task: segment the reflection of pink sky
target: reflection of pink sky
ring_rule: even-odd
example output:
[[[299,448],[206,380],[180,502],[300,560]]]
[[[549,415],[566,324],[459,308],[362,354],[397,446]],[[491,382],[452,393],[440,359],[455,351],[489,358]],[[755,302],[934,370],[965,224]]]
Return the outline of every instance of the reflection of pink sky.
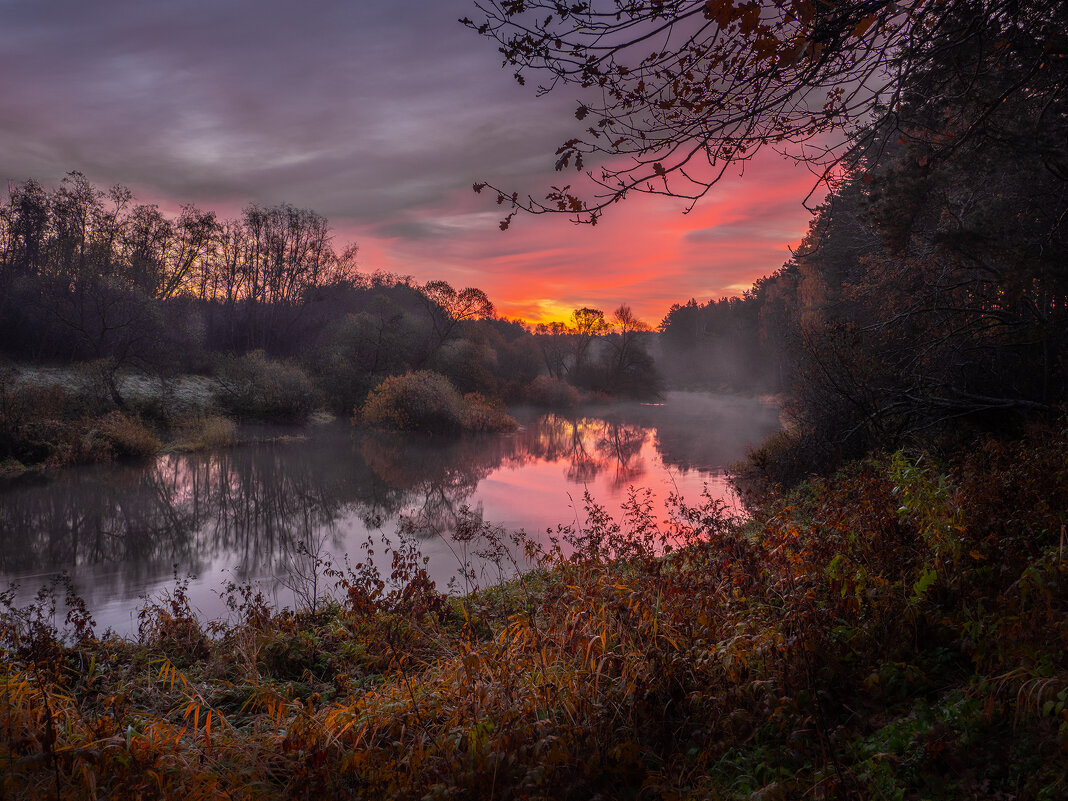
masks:
[[[615,520],[622,521],[622,507],[627,502],[629,488],[633,486],[652,491],[654,496],[653,512],[661,523],[666,519],[666,504],[670,494],[679,493],[689,504],[697,504],[707,484],[711,496],[733,503],[734,497],[723,472],[670,469],[664,466],[652,437],[647,436],[636,459],[650,468],[633,482],[617,483],[615,469],[610,465],[587,482],[577,483],[568,479],[569,461],[565,458],[553,461],[538,459],[520,467],[506,466],[497,469],[479,483],[477,492],[484,519],[507,529],[523,528],[532,536],[561,524],[586,524],[584,493],[588,491],[594,501],[605,508]],[[561,501],[568,497],[566,514],[561,507]]]
[[[356,240],[360,246],[359,265],[364,272],[379,269],[425,280],[442,277],[457,286],[477,286],[488,292],[500,315],[531,320],[565,319],[575,307],[591,306],[609,311],[627,302],[646,321],[656,326],[673,303],[740,295],[755,279],[779,269],[806,231],[810,216],[801,203],[816,181],[808,169],[791,165],[771,154],[748,165],[744,177],[732,173],[687,215],[680,201],[636,194],[606,212],[597,226],[575,226],[561,216],[517,216],[508,232],[499,232],[496,224],[504,213],[485,195],[457,189],[441,207],[412,214],[404,224],[422,232],[422,236],[383,235],[395,230],[381,227],[338,226],[338,240]]]
[[[363,560],[362,545],[372,536],[379,567],[388,574],[391,562],[381,538],[395,542],[399,522],[389,498],[404,506],[399,511],[443,535],[419,536],[418,543],[434,580],[443,588],[459,567],[458,557],[476,555],[483,542],[455,543],[448,533],[461,506],[469,506],[484,522],[508,531],[522,529],[535,541],[548,546],[547,529],[586,526],[585,492],[627,531],[622,512],[631,487],[652,492],[652,513],[660,524],[668,520],[668,497],[678,493],[691,505],[700,505],[704,489],[739,512],[721,469],[776,427],[776,414],[755,401],[721,398],[694,393],[671,393],[669,417],[648,416],[638,407],[617,416],[540,416],[515,433],[471,442],[455,451],[456,464],[434,458],[432,475],[419,479],[420,458],[404,458],[410,451],[402,442],[370,439],[354,452],[343,422],[302,444],[251,446],[246,459],[235,452],[167,455],[144,467],[117,465],[93,468],[84,475],[57,476],[65,510],[74,491],[102,498],[105,503],[71,529],[76,539],[67,547],[55,532],[39,541],[51,543],[31,572],[9,576],[24,583],[20,603],[28,603],[47,572],[69,568],[100,623],[128,633],[136,630],[134,598],[143,593],[155,596],[173,586],[171,567],[177,563],[178,575],[197,574],[188,584],[191,601],[209,619],[228,614],[217,591],[228,581],[253,580],[280,604],[293,604],[289,569],[297,541],[311,542],[338,565]],[[708,440],[700,460],[663,423],[680,421],[724,435]],[[355,460],[347,473],[347,459],[362,459],[384,484],[355,482],[369,476]],[[393,475],[410,492],[392,495],[385,485]],[[38,487],[27,487],[31,509],[41,508]],[[58,554],[75,554],[68,562],[49,562],[58,543]],[[353,479],[352,487],[334,477],[339,467]],[[376,443],[381,458],[368,459]],[[696,470],[669,466],[701,464]],[[128,549],[144,535],[145,542]]]

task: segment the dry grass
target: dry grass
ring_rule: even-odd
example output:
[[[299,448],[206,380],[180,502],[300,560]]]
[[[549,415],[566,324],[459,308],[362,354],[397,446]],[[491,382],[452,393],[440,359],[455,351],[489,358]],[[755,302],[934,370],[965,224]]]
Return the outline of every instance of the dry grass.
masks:
[[[87,438],[102,438],[115,457],[124,458],[148,456],[157,453],[162,445],[157,435],[138,418],[118,411],[112,411],[99,421],[99,427],[92,429],[86,434]]]
[[[1008,446],[993,443],[958,467],[940,469],[898,454],[767,499],[750,522],[731,521],[714,501],[691,506],[675,500],[668,522],[658,522],[645,495],[633,494],[624,520],[613,521],[590,501],[584,527],[558,530],[558,542],[546,548],[475,523],[460,530],[472,547],[503,559],[523,547],[536,567],[510,583],[461,597],[444,597],[431,586],[414,549],[399,547],[387,576],[362,563],[344,572],[321,566],[338,595],[309,612],[272,611],[251,587],[229,587],[232,621],[206,628],[190,611],[182,585],[144,610],[139,642],[97,641],[75,601],[68,644],[57,643],[46,596],[34,610],[5,610],[0,710],[3,798],[604,798],[983,798],[1050,799],[1064,797],[1068,738],[1068,570],[1056,549],[1068,497],[1068,436],[1062,433]]]
[[[187,417],[179,421],[175,429],[176,440],[173,446],[176,450],[198,451],[229,447],[237,442],[237,426],[233,421],[221,415],[204,414]]]

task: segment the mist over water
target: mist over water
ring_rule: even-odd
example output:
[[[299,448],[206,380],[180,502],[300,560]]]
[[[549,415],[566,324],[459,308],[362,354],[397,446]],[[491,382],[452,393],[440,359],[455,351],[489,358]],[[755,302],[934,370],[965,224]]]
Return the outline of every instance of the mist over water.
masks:
[[[193,575],[189,593],[199,612],[212,619],[226,613],[218,592],[228,580],[254,582],[279,604],[293,605],[296,575],[309,568],[301,546],[339,565],[347,554],[358,562],[369,537],[380,559],[383,540],[396,542],[400,527],[415,533],[432,577],[443,589],[470,553],[450,536],[460,521],[479,521],[540,537],[560,524],[585,523],[584,492],[617,517],[631,487],[650,490],[660,508],[671,493],[696,503],[705,487],[713,497],[734,501],[722,471],[778,427],[778,410],[754,399],[673,391],[659,404],[620,403],[553,414],[519,409],[520,430],[512,434],[447,438],[351,429],[346,421],[310,428],[306,437],[241,446],[221,452],[165,455],[146,462],[75,468],[0,484],[0,587],[17,581],[20,599],[29,600],[41,584],[62,570],[68,571],[100,623],[125,634],[135,631],[139,597],[157,595],[172,585],[175,576]],[[490,582],[496,577],[489,571],[478,582]]]

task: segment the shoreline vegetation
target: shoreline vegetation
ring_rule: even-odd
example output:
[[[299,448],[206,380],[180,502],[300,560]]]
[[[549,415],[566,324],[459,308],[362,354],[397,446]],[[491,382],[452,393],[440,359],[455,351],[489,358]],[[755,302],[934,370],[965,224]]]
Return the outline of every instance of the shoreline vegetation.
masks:
[[[388,575],[364,561],[342,567],[315,562],[300,609],[272,609],[250,585],[224,587],[231,619],[207,624],[192,613],[183,581],[143,606],[138,636],[125,640],[97,633],[87,608],[61,582],[21,610],[1,594],[0,781],[4,798],[569,798],[780,799],[797,798],[1062,799],[1068,790],[1068,563],[1064,555],[1068,481],[1068,426],[1036,426],[1011,441],[984,435],[953,460],[919,452],[879,453],[843,466],[834,475],[764,492],[746,520],[730,519],[718,503],[670,500],[667,521],[658,523],[647,495],[635,490],[621,520],[613,520],[588,497],[585,527],[560,527],[549,547],[482,523],[460,528],[456,535],[497,558],[506,582],[460,595],[444,595],[431,584],[415,547],[397,543]],[[518,554],[533,566],[516,576]]]
[[[67,368],[8,368],[0,378],[0,444],[5,455],[0,461],[0,480],[28,472],[172,453],[217,449],[266,439],[302,437],[305,428],[337,419],[329,409],[316,405],[314,397],[294,397],[250,382],[239,390],[223,378],[187,375],[168,380],[137,375],[117,376],[117,383],[129,400],[122,410],[93,387],[92,364]],[[462,432],[508,432],[517,425],[500,400],[472,392],[461,397],[442,375],[425,370],[389,378],[352,412],[352,425],[453,435]],[[239,429],[241,423],[268,423],[295,427],[295,433],[265,435]],[[610,400],[604,396],[593,397],[567,392],[559,404],[541,402],[543,408],[568,408],[583,402]]]
[[[337,419],[313,381],[295,364],[272,360],[260,351],[230,359],[211,375],[189,374],[165,377],[131,373],[111,375],[109,380],[125,400],[117,407],[97,374],[99,364],[87,363],[61,367],[7,366],[0,369],[0,480],[28,472],[178,452],[207,450],[262,440],[262,434],[249,435],[238,428],[242,423],[273,424],[301,428]],[[507,433],[518,426],[501,397],[475,391],[462,394],[445,375],[429,370],[414,370],[387,377],[350,410],[352,425],[450,436],[465,432]],[[513,403],[547,409],[569,409],[584,404],[613,402],[621,396],[580,390],[556,378],[538,376],[520,393],[511,393]]]
[[[247,434],[239,437],[237,420],[222,411],[216,399],[222,386],[203,376],[185,376],[169,382],[138,375],[120,376],[116,381],[130,399],[126,409],[119,409],[94,389],[92,365],[68,368],[9,368],[0,379],[0,435],[6,456],[0,462],[0,478],[17,476],[23,472],[58,469],[68,466],[143,457],[172,452],[188,452],[223,448],[249,441]]]
[[[622,303],[613,311],[576,307],[569,320],[533,326],[500,318],[483,290],[357,269],[355,246],[336,252],[327,219],[309,209],[249,204],[232,220],[187,204],[170,217],[121,186],[103,190],[75,171],[51,189],[31,179],[10,185],[0,204],[0,352],[15,364],[85,365],[83,387],[19,387],[14,369],[0,368],[0,461],[8,468],[102,460],[155,452],[166,442],[226,443],[236,420],[303,421],[322,408],[343,419],[426,432],[506,429],[508,404],[566,408],[592,398],[656,399],[665,384],[781,395],[784,426],[733,470],[750,516],[732,521],[713,500],[676,499],[662,518],[639,489],[618,521],[588,498],[586,524],[556,529],[559,548],[476,523],[458,528],[465,549],[498,559],[507,582],[454,596],[437,591],[416,549],[397,541],[381,574],[370,557],[340,568],[309,555],[300,609],[271,609],[252,586],[221,587],[233,617],[211,624],[193,615],[184,581],[141,609],[139,636],[126,641],[98,633],[85,605],[61,583],[19,608],[12,590],[0,594],[0,799],[656,799],[952,801],[1060,801],[1068,796],[1068,112],[1061,6],[1047,3],[919,4],[781,4],[782,41],[766,28],[758,3],[617,4],[618,18],[537,2],[550,17],[517,30],[486,22],[518,62],[556,52],[574,79],[619,89],[593,137],[630,153],[650,192],[672,194],[687,174],[670,154],[715,155],[716,168],[754,156],[728,127],[704,124],[748,109],[805,141],[837,126],[853,143],[825,164],[828,193],[787,262],[739,296],[675,303],[655,329]],[[786,116],[751,100],[785,91],[823,103],[808,77],[896,64],[885,107],[863,126],[841,81],[826,80],[827,104]],[[680,13],[698,21],[703,35],[741,50],[666,49],[625,67],[601,34],[642,21],[668,33]],[[587,18],[608,50],[586,64],[556,31]],[[641,120],[687,140],[700,127],[718,149],[678,148],[641,130]],[[568,188],[552,190],[544,210],[597,218]],[[742,71],[729,104],[707,103],[721,69]],[[557,169],[581,166],[582,150],[604,148],[573,138],[558,151]],[[137,373],[165,377],[161,396],[142,398],[126,385]],[[688,239],[723,265],[716,226]],[[500,192],[506,229],[523,201]],[[509,1],[498,21],[537,9]],[[182,405],[197,385],[211,403]],[[622,46],[666,47],[637,34]],[[901,47],[870,49],[889,31]],[[758,124],[749,144],[771,142]]]

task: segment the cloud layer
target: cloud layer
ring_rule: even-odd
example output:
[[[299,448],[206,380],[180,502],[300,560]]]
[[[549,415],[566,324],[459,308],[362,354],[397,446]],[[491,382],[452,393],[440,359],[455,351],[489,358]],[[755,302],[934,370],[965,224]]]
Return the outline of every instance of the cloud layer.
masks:
[[[126,183],[141,200],[172,206],[187,200],[232,216],[247,202],[270,204],[287,201],[328,216],[340,241],[359,241],[362,266],[483,287],[504,313],[535,318],[563,314],[576,305],[614,306],[626,301],[655,323],[672,302],[731,294],[779,266],[808,225],[801,201],[815,179],[770,157],[751,164],[743,180],[729,179],[689,216],[668,200],[636,197],[609,213],[597,228],[571,226],[564,218],[520,218],[502,235],[492,197],[472,193],[470,184],[482,179],[537,195],[560,177],[551,170],[555,146],[574,133],[573,98],[565,93],[541,98],[514,83],[492,46],[455,22],[474,11],[470,0],[362,0],[356,3],[319,0],[184,0],[168,4],[134,0],[0,0],[0,177],[16,182],[32,177],[53,184],[68,170],[79,169],[98,184]]]

